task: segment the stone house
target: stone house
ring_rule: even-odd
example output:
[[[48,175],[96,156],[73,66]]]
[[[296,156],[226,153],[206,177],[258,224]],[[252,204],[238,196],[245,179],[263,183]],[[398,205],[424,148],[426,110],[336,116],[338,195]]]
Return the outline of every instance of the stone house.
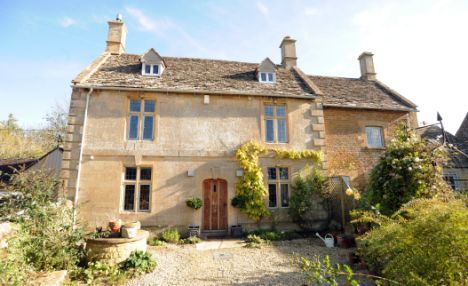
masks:
[[[62,166],[62,176],[68,197],[79,206],[78,217],[90,227],[105,224],[109,219],[120,218],[125,221],[140,220],[144,226],[174,226],[200,225],[204,231],[219,231],[238,224],[248,225],[254,223],[229,203],[235,195],[235,184],[242,173],[234,155],[241,144],[253,139],[272,147],[299,150],[319,150],[325,153],[324,171],[329,164],[332,174],[348,176],[351,182],[363,183],[367,172],[381,153],[392,134],[396,123],[404,121],[411,126],[416,126],[415,105],[376,79],[371,53],[363,53],[359,58],[362,77],[353,79],[305,75],[298,67],[294,38],[286,37],[280,42],[282,64],[276,64],[267,58],[259,63],[189,58],[162,57],[152,48],[143,55],[128,54],[125,50],[126,26],[120,19],[110,21],[106,52],[102,54],[73,80],[68,128]],[[260,159],[268,195],[264,201],[273,213],[274,223],[291,223],[288,214],[290,184],[294,175],[310,163],[306,160],[279,159],[267,156]],[[205,204],[201,210],[195,211],[185,206],[186,199],[192,196],[202,198]]]
[[[443,167],[443,174],[444,178],[454,191],[468,190],[468,113],[455,135],[454,135],[442,129],[438,124],[434,124],[418,127],[416,130],[419,135],[424,139],[432,143],[445,146],[448,154],[448,161]]]

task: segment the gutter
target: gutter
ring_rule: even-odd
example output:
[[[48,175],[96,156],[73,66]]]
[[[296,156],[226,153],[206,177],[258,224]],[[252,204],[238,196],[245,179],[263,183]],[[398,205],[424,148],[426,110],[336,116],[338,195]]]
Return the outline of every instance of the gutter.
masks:
[[[80,186],[81,169],[85,139],[86,129],[87,118],[89,103],[90,98],[92,91],[93,93],[93,88],[90,88],[87,94],[86,95],[86,102],[84,116],[83,125],[83,129],[80,148],[80,154],[78,164],[78,169],[76,182],[75,187],[74,201],[73,220],[73,226],[77,225],[76,224],[76,212],[79,194]]]
[[[289,95],[269,94],[257,93],[253,92],[233,91],[210,91],[206,90],[186,89],[177,89],[177,90],[165,88],[150,88],[132,87],[98,86],[93,86],[77,84],[70,87],[75,88],[87,88],[99,90],[105,90],[128,91],[139,91],[150,92],[171,93],[182,94],[180,93],[193,94],[198,94],[205,95],[203,94],[220,95],[239,95],[250,96],[273,97],[289,98],[308,99],[314,99],[318,96],[314,95],[307,96],[295,95]]]

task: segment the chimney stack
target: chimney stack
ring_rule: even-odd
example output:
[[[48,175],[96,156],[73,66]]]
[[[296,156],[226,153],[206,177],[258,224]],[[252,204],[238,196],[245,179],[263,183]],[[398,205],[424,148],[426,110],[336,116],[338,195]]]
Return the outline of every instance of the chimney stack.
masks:
[[[280,45],[282,62],[281,63],[285,68],[289,69],[296,66],[297,64],[296,49],[295,44],[296,40],[288,36],[287,36],[285,37],[284,37]]]
[[[106,51],[112,54],[120,54],[125,53],[125,43],[127,32],[127,26],[123,23],[121,14],[118,14],[116,19],[108,22],[109,26],[108,35],[106,43],[107,43]]]
[[[372,80],[376,80],[376,75],[374,66],[373,61],[373,54],[370,52],[364,52],[359,56],[358,60],[360,61],[361,79]]]

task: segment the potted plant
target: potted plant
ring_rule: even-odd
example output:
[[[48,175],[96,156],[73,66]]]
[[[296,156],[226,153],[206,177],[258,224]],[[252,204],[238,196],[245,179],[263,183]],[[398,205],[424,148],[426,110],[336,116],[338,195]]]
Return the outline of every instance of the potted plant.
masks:
[[[112,233],[120,233],[120,231],[122,223],[120,219],[116,220],[113,220],[109,221],[108,226]]]
[[[196,197],[190,197],[190,198],[186,200],[186,205],[191,208],[196,210],[200,209],[203,205],[203,201],[200,198]]]

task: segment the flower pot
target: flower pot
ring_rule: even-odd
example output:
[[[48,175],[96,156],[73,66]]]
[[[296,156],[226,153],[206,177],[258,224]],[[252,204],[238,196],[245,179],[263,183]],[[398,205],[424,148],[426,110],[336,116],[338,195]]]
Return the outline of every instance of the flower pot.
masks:
[[[131,228],[141,229],[141,225],[140,221],[134,221],[136,222],[132,222],[124,224],[124,227]]]
[[[112,233],[119,233],[121,228],[121,226],[122,224],[120,219],[115,221],[110,221],[108,225]]]
[[[123,226],[121,230],[122,230],[122,237],[125,238],[132,238],[136,237],[138,229],[134,227],[127,227]]]
[[[241,225],[235,225],[231,226],[231,236],[235,238],[241,238],[243,235],[243,230]]]

